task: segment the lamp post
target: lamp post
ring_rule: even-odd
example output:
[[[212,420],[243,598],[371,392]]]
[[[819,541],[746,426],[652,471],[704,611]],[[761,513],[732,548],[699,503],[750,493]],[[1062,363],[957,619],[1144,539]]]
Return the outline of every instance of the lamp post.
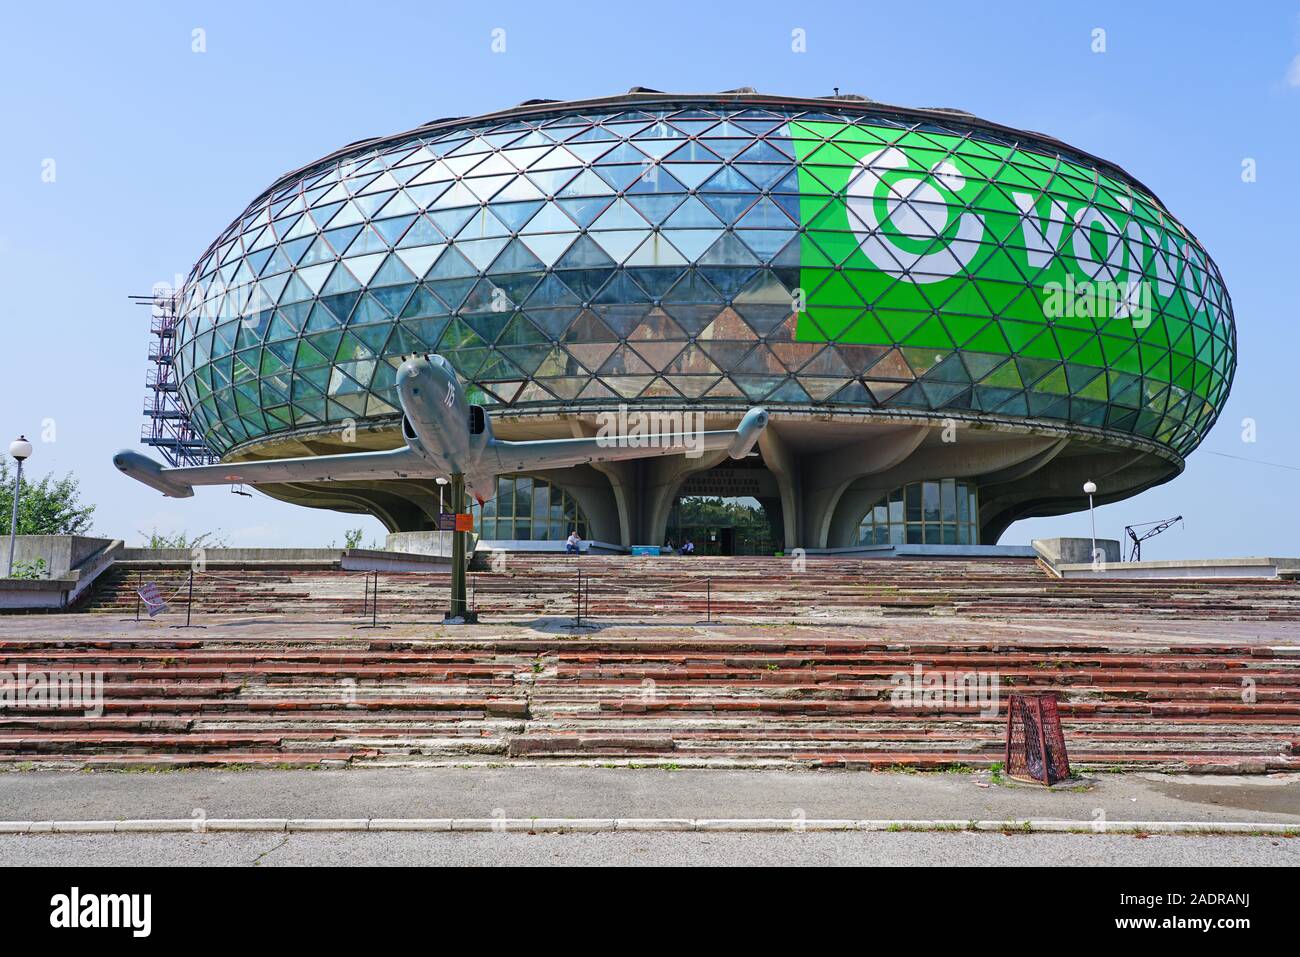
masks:
[[[450,608],[444,617],[444,622],[471,624],[477,621],[476,613],[467,608],[466,582],[467,532],[458,527],[453,529]],[[450,492],[452,508],[458,519],[465,506],[465,481],[463,472],[452,473],[450,480]]]
[[[6,577],[12,577],[16,542],[19,499],[23,465],[24,461],[31,456],[34,447],[25,437],[21,436],[9,444],[9,454],[16,460],[17,464],[13,495],[8,562]]]
[[[446,545],[445,531],[442,527],[442,516],[445,512],[444,503],[444,488],[448,483],[448,479],[444,477],[440,476],[435,479],[439,492],[439,523],[440,545],[444,554],[447,552]]]
[[[1093,563],[1097,562],[1096,534],[1095,527],[1095,514],[1093,502],[1093,495],[1097,492],[1097,487],[1095,483],[1090,480],[1083,485],[1083,490],[1088,496],[1091,525],[1092,541],[1091,554]]]

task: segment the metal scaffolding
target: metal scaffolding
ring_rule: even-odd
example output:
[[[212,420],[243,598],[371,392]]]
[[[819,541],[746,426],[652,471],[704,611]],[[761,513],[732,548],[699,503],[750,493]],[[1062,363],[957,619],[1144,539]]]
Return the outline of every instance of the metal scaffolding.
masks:
[[[171,466],[212,464],[217,458],[191,426],[189,416],[181,401],[179,384],[173,364],[180,318],[179,293],[171,290],[161,290],[148,296],[130,296],[133,302],[150,307],[150,326],[152,337],[148,355],[150,364],[146,376],[147,393],[144,400],[144,414],[147,420],[141,429],[141,441],[158,449]]]

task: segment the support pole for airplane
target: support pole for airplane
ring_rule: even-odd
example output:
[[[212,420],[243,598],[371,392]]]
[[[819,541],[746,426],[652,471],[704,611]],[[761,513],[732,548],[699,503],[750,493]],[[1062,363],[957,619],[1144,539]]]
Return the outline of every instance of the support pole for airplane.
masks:
[[[462,621],[466,623],[474,623],[477,619],[476,614],[468,609],[466,589],[466,551],[468,532],[456,528],[453,532],[450,608],[445,617],[444,621]],[[451,509],[458,518],[465,510],[465,485],[463,473],[452,473],[449,488]]]

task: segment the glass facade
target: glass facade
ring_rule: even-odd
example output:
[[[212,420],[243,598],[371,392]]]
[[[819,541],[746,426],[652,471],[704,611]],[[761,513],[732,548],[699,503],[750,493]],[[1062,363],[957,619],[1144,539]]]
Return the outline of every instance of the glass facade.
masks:
[[[546,482],[524,476],[500,476],[497,481],[497,495],[485,502],[476,513],[476,532],[484,540],[520,540],[563,541],[575,527],[580,537],[588,539],[588,523],[573,498],[561,489]]]
[[[892,492],[868,512],[858,527],[858,545],[909,544],[979,544],[978,498],[976,485],[961,480],[945,479],[908,484]]]
[[[1147,438],[1183,456],[1198,444],[1225,399],[1236,361],[1231,307],[1218,270],[1195,239],[1140,185],[1113,167],[1031,134],[1012,133],[963,116],[768,100],[766,104],[658,102],[580,110],[540,106],[493,121],[469,119],[366,143],[285,178],[251,205],[201,258],[184,286],[177,366],[181,395],[197,430],[218,454],[292,430],[398,415],[393,376],[403,354],[437,352],[447,357],[470,387],[471,399],[494,409],[573,408],[630,401],[670,404],[791,407],[1043,420]]]

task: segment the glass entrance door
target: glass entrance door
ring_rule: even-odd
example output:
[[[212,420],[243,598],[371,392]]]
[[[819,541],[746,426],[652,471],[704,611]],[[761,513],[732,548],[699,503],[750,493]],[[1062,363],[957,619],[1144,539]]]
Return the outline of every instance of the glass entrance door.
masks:
[[[728,497],[681,496],[675,502],[669,521],[667,539],[677,549],[686,541],[694,542],[695,554],[714,555],[771,555],[781,547],[768,512],[757,499],[750,497]]]

